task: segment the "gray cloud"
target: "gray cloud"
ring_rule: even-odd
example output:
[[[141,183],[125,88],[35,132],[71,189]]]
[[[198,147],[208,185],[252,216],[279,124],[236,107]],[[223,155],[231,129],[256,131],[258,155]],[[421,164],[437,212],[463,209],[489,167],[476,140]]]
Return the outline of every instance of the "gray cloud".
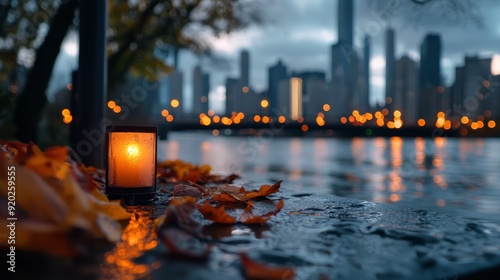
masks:
[[[426,33],[432,32],[441,34],[443,47],[443,57],[451,63],[443,69],[449,84],[453,79],[453,67],[462,63],[465,54],[483,54],[500,53],[500,13],[500,6],[496,0],[473,1],[484,23],[482,28],[458,17],[446,10],[447,6],[437,5],[422,9],[409,0],[367,1],[355,0],[355,36],[359,39],[365,35],[361,32],[372,34],[372,56],[383,55],[384,45],[384,30],[388,25],[396,30],[397,56],[408,53],[419,53],[420,45]],[[293,70],[319,69],[329,72],[330,54],[330,45],[336,41],[337,33],[337,1],[325,0],[275,0],[268,2],[262,11],[267,19],[266,25],[253,27],[254,32],[250,42],[244,47],[250,51],[251,61],[251,84],[260,89],[265,88],[267,84],[267,68],[276,63],[279,57]],[[229,60],[232,67],[224,72],[206,65],[211,74],[212,88],[223,85],[226,76],[238,77],[238,62],[239,52],[217,52],[217,54]],[[182,67],[187,73],[188,79],[196,60],[192,55],[184,54],[181,59]],[[375,92],[380,98],[381,90],[376,88]],[[433,0],[437,3],[450,1]],[[378,32],[374,26],[378,24]],[[355,47],[361,47],[358,42]]]

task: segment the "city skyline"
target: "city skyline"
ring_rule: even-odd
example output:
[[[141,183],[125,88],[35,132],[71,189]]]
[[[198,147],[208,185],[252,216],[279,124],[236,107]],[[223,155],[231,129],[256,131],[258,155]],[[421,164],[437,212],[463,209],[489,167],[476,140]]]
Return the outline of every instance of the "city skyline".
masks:
[[[304,5],[301,1],[287,1],[277,0],[266,6],[265,17],[273,20],[261,26],[251,26],[246,30],[216,39],[209,39],[215,55],[226,58],[230,69],[221,69],[202,61],[203,70],[210,73],[210,92],[211,106],[219,112],[223,112],[225,79],[229,76],[239,76],[239,58],[241,49],[247,49],[250,54],[250,69],[249,77],[250,85],[257,90],[265,90],[268,84],[266,69],[281,59],[291,71],[301,71],[316,70],[323,71],[330,77],[330,46],[337,41],[337,1],[317,0]],[[477,54],[490,56],[500,52],[497,42],[500,38],[500,19],[494,16],[500,12],[500,5],[493,5],[494,1],[480,1],[477,5],[484,21],[484,27],[480,28],[472,24],[453,23],[442,21],[437,24],[435,20],[428,23],[412,21],[406,22],[405,14],[410,1],[388,1],[388,3],[401,3],[401,8],[389,13],[387,7],[369,5],[359,1],[354,1],[354,43],[359,55],[363,54],[364,31],[375,26],[370,38],[371,42],[370,77],[371,104],[382,101],[385,96],[385,29],[390,26],[396,32],[395,53],[396,60],[405,55],[418,62],[421,43],[426,33],[434,32],[441,35],[443,51],[441,64],[445,85],[449,86],[454,80],[456,66],[463,65],[465,55]],[[69,81],[69,74],[64,72],[68,65],[77,65],[73,60],[77,52],[73,46],[78,41],[70,34],[65,43],[61,56],[58,60],[54,76],[59,78],[52,81],[52,91]],[[192,73],[194,68],[200,62],[196,56],[189,52],[183,51],[180,57],[180,66],[178,70],[183,72],[185,100],[192,100],[193,89]],[[186,101],[183,109],[190,111],[193,105]],[[390,14],[390,20],[384,20]]]
[[[212,41],[215,54],[228,59],[231,70],[222,70],[205,63],[205,70],[211,72],[211,100],[218,103],[216,111],[223,112],[222,106],[224,95],[225,76],[239,76],[239,58],[241,50],[246,49],[250,52],[250,85],[258,91],[267,89],[268,82],[266,68],[276,64],[280,58],[291,70],[299,71],[318,70],[330,75],[330,46],[337,41],[337,1],[312,1],[310,5],[304,5],[290,0],[286,17],[282,11],[274,15],[274,22],[260,27],[251,27],[247,30]],[[401,11],[395,12],[390,22],[379,18],[385,16],[383,7],[372,8],[358,1],[354,1],[354,44],[359,54],[363,53],[363,43],[365,32],[358,32],[373,23],[380,29],[371,36],[370,85],[371,94],[370,101],[372,105],[377,101],[381,102],[385,96],[385,29],[390,26],[396,32],[395,53],[396,60],[405,54],[418,62],[421,43],[427,32],[440,33],[443,41],[443,56],[441,62],[445,85],[449,86],[454,80],[455,67],[462,65],[466,54],[492,55],[500,52],[494,42],[500,39],[500,30],[493,29],[500,25],[500,20],[494,17],[494,11],[500,12],[500,8],[485,1],[478,3],[485,23],[482,29],[471,24],[451,23],[444,22],[439,25],[411,22],[404,23],[403,10],[407,8],[402,6]],[[190,66],[198,63],[197,57],[185,51],[180,58],[182,71],[191,71]],[[276,8],[271,4],[266,14],[275,13]],[[185,94],[189,98],[190,87],[186,82]],[[325,17],[327,7],[332,14]],[[464,42],[464,36],[471,39]],[[295,15],[296,23],[291,19]],[[464,31],[471,31],[464,35]],[[488,33],[490,37],[483,37]],[[402,5],[407,3],[399,1]]]

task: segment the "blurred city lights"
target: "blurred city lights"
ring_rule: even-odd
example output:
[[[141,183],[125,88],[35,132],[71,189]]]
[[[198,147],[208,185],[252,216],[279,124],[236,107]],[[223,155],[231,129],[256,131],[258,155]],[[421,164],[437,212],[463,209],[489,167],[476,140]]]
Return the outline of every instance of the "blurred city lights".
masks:
[[[113,109],[116,105],[115,101],[111,101],[113,100],[110,101],[109,100],[107,104],[108,108]]]
[[[63,117],[65,117],[69,115],[70,115],[70,110],[66,108],[61,111],[63,112],[61,112]]]

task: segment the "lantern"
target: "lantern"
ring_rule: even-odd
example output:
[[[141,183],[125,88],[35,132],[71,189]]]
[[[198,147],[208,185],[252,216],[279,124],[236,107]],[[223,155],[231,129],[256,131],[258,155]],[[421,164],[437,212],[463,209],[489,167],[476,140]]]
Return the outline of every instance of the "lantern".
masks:
[[[105,191],[109,198],[124,198],[127,205],[141,204],[153,201],[156,193],[156,163],[157,141],[157,127],[123,126],[114,126],[106,128],[106,189]]]

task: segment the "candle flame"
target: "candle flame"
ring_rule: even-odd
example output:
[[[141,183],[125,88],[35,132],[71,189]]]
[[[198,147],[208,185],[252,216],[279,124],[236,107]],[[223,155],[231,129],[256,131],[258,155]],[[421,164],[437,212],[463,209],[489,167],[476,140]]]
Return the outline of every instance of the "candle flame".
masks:
[[[129,158],[130,157],[135,157],[137,156],[139,151],[138,150],[137,146],[133,145],[129,145],[131,146],[128,146],[127,150]]]

